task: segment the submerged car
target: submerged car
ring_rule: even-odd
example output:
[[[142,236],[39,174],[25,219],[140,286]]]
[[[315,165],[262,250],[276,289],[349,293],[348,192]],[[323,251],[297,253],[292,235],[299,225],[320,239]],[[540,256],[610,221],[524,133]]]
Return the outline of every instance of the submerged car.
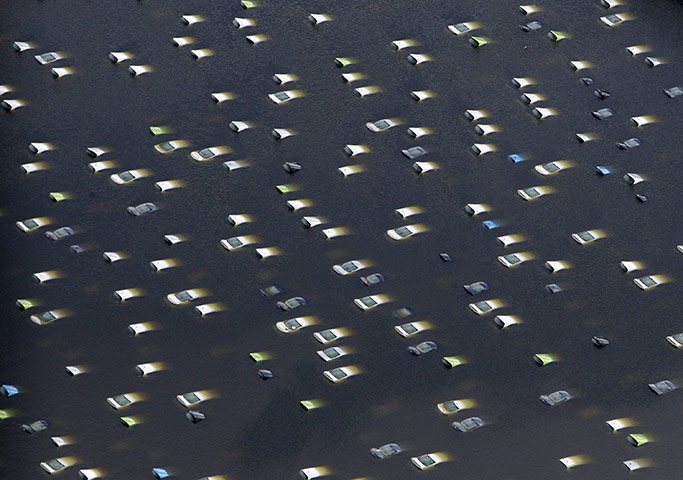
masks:
[[[178,305],[189,302],[195,300],[204,296],[203,290],[197,289],[189,289],[178,292],[169,294],[166,297],[167,300],[174,305]]]
[[[348,335],[343,329],[335,328],[331,329],[327,329],[319,332],[314,332],[313,336],[319,343],[326,344],[335,341]]]
[[[666,337],[666,339],[670,344],[676,348],[683,348],[683,332],[677,334],[671,335]]]
[[[379,132],[384,131],[397,125],[397,123],[391,119],[381,119],[374,122],[370,122],[366,123],[366,127],[373,132]]]
[[[643,290],[648,290],[655,287],[663,282],[655,276],[645,276],[632,280],[636,285]]]
[[[155,145],[154,148],[159,152],[165,154],[170,153],[176,150],[187,146],[187,142],[180,140],[171,140],[169,141],[163,142]]]
[[[67,458],[56,458],[45,462],[41,462],[40,465],[47,473],[52,474],[59,472],[64,469],[71,465]]]
[[[400,240],[411,237],[411,236],[416,235],[420,231],[413,225],[407,225],[395,229],[391,229],[386,232],[389,237],[395,240]]]
[[[385,281],[385,279],[383,275],[379,273],[375,273],[364,277],[360,277],[361,282],[365,285],[368,286],[374,285],[381,282]]]
[[[122,172],[118,174],[114,174],[110,175],[110,179],[117,184],[125,184],[136,180],[145,176],[145,171],[140,169],[134,169]]]
[[[366,310],[370,309],[387,302],[384,298],[378,295],[372,295],[354,299],[354,304],[362,310]]]
[[[349,351],[341,347],[329,347],[329,348],[322,350],[317,351],[318,356],[324,360],[329,361],[334,360],[348,354]]]
[[[31,218],[26,220],[16,222],[16,226],[24,232],[29,232],[49,224],[48,219],[40,217],[35,218]]]
[[[641,141],[637,138],[633,137],[622,142],[618,142],[617,145],[619,149],[626,150],[634,148],[635,148],[641,145]]]
[[[25,433],[31,434],[39,432],[47,429],[49,425],[47,421],[43,420],[39,420],[28,424],[23,424],[21,428]]]
[[[487,291],[489,288],[488,284],[484,282],[477,282],[467,285],[463,285],[463,287],[467,293],[471,295],[475,295],[482,292]]]
[[[139,400],[135,394],[129,394],[122,394],[107,398],[107,402],[109,405],[117,410],[132,404]]]
[[[565,402],[572,399],[572,395],[565,391],[557,391],[548,395],[544,395],[540,396],[540,400],[547,405],[554,406]]]
[[[326,371],[323,372],[324,376],[330,381],[334,383],[344,380],[351,376],[356,375],[357,371],[349,366],[341,367]]]
[[[600,120],[608,118],[612,116],[613,116],[613,112],[611,109],[607,108],[603,108],[592,112],[592,115],[596,118]],[[603,96],[604,98],[604,93]]]
[[[199,162],[206,161],[215,157],[229,153],[230,153],[230,148],[223,146],[213,147],[205,148],[201,150],[193,151],[190,154],[191,158]]]
[[[51,310],[41,313],[42,314],[31,315],[30,319],[34,324],[41,325],[45,325],[53,322],[56,320],[66,317],[68,315],[64,312],[59,310]]]
[[[43,54],[35,56],[36,61],[41,64],[49,64],[62,59],[66,58],[66,56],[59,52],[48,52]]]
[[[503,265],[508,268],[514,267],[531,259],[531,256],[522,252],[518,252],[520,253],[515,253],[497,257],[498,261]]]
[[[572,234],[571,237],[578,243],[583,245],[584,244],[591,243],[602,237],[599,232],[595,230],[588,230]]]
[[[277,307],[284,311],[289,311],[298,308],[307,304],[307,300],[302,297],[293,297],[285,301],[277,302]]]
[[[678,388],[671,381],[667,380],[662,381],[648,385],[651,390],[658,395],[661,395],[672,391]]]
[[[455,413],[460,410],[468,408],[467,402],[459,400],[450,400],[448,401],[437,404],[437,408],[442,414],[446,415],[450,415]]]
[[[429,453],[431,454],[426,454],[416,457],[412,457],[411,460],[412,464],[421,470],[429,469],[446,460],[442,456],[436,453]]]
[[[404,337],[408,337],[416,334],[422,331],[426,330],[429,325],[424,322],[410,322],[400,325],[394,326],[395,331],[400,335]]]
[[[68,227],[62,227],[53,231],[49,231],[45,232],[46,237],[52,240],[59,240],[72,235],[76,233],[72,228]]]
[[[471,417],[459,422],[453,422],[452,424],[453,428],[461,432],[468,432],[482,427],[486,425],[482,419],[478,417]]]
[[[127,212],[134,216],[138,216],[146,214],[158,210],[158,208],[155,204],[150,202],[146,202],[135,206],[131,206],[127,207]]]
[[[482,315],[483,314],[488,313],[496,309],[501,307],[502,305],[500,301],[493,299],[495,300],[488,300],[469,304],[469,308],[478,315]]]
[[[270,285],[272,286],[265,287],[261,289],[260,290],[261,295],[265,297],[269,297],[277,295],[282,292],[282,288],[280,286],[274,285]]]
[[[290,333],[315,324],[316,322],[314,317],[297,317],[285,321],[277,322],[276,327],[280,332],[285,333]]]
[[[408,351],[412,354],[418,356],[428,353],[434,350],[438,349],[438,345],[432,341],[426,341],[414,346],[408,347]]]
[[[195,391],[176,396],[176,400],[180,403],[187,408],[189,408],[200,403],[210,398],[206,393],[207,392],[200,391]]]
[[[407,157],[408,159],[412,159],[423,156],[424,155],[428,153],[423,147],[419,146],[415,146],[408,149],[405,149],[401,151],[403,155]]]
[[[334,272],[340,275],[346,275],[350,274],[367,267],[368,265],[367,263],[360,260],[352,260],[344,263],[335,265],[332,267]]]
[[[377,458],[382,459],[393,456],[401,452],[402,450],[398,444],[391,443],[382,446],[378,448],[371,448],[370,450],[371,454]]]

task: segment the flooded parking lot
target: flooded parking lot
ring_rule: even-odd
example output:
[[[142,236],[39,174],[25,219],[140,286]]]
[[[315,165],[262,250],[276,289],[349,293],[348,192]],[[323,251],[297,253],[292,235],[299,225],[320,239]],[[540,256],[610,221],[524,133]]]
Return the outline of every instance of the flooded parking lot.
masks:
[[[60,476],[77,479],[79,469],[95,469],[106,478],[150,478],[155,467],[187,480],[222,474],[227,479],[296,478],[301,468],[322,467],[335,479],[474,478],[517,479],[576,476],[587,479],[623,478],[630,474],[623,461],[637,460],[643,479],[675,478],[681,470],[680,433],[681,389],[656,396],[647,385],[664,380],[682,385],[680,352],[666,338],[683,331],[681,319],[680,117],[682,97],[671,98],[662,91],[681,85],[681,2],[635,0],[606,10],[596,1],[536,3],[541,11],[523,15],[516,3],[499,0],[420,6],[412,2],[271,2],[245,9],[238,2],[18,2],[6,8],[0,40],[1,83],[12,87],[0,100],[19,99],[26,105],[0,114],[4,159],[2,166],[3,312],[2,384],[17,386],[19,394],[0,399],[0,430],[7,446],[0,467],[2,478],[34,478],[48,474],[38,465],[56,457],[70,465]],[[194,407],[207,418],[193,425],[175,396],[200,390],[207,399]],[[409,459],[436,451],[446,462],[420,472]],[[284,334],[275,324],[302,315],[315,324]],[[379,461],[368,450],[390,443],[401,445],[402,453]],[[463,434],[450,425],[477,416],[486,426]],[[570,393],[570,401],[550,407],[538,399],[559,390]],[[341,328],[345,336],[323,346],[312,333]],[[210,147],[227,147],[224,154],[198,162],[189,155]],[[334,345],[349,353],[327,363],[315,352]],[[322,372],[347,366],[354,375],[334,384]],[[393,327],[419,321],[426,330],[404,338]],[[196,299],[173,306],[166,295],[195,289]],[[367,267],[341,276],[332,267],[355,259]],[[499,309],[477,315],[469,304],[496,299]],[[655,275],[664,284],[642,291],[632,280]],[[444,416],[436,404],[461,400],[467,408]],[[301,296],[307,304],[285,313],[275,303]],[[30,317],[55,310],[65,317],[39,326]],[[44,227],[23,233],[14,222],[44,218]],[[121,393],[139,401],[117,410],[106,403]],[[407,347],[433,341],[439,349],[415,357]],[[416,224],[413,236],[394,241],[386,232]],[[385,303],[362,311],[353,300],[373,295]],[[75,234],[53,242],[43,234],[67,225]],[[524,261],[507,269],[496,257],[523,252]],[[33,56],[58,51],[66,58],[42,66]],[[48,429],[27,436],[20,425],[46,420]],[[157,210],[134,217],[126,209],[152,201]],[[478,22],[473,31],[454,36],[447,25]],[[633,17],[611,28],[599,19],[613,13]],[[142,170],[138,179],[117,184],[109,175]],[[295,91],[301,96],[276,105],[267,95]],[[249,236],[244,247],[227,250],[220,240]],[[462,287],[481,280],[490,288],[471,297]],[[625,417],[634,425],[613,432],[604,422]],[[546,176],[533,167],[561,161],[562,170]],[[394,126],[374,133],[365,124],[391,118]],[[410,160],[400,151],[417,145],[428,153]],[[543,194],[526,202],[516,191],[532,187]],[[627,435],[644,433],[650,442],[635,448]],[[134,367],[151,362],[161,370],[142,376]],[[380,272],[385,281],[367,286],[359,278]],[[493,319],[511,315],[517,323],[501,330]],[[132,336],[129,324],[151,323],[151,330]],[[332,20],[312,26],[310,13],[328,14]],[[114,64],[109,52],[128,52],[133,58]],[[297,75],[293,83],[274,83],[274,74]],[[302,217],[318,216],[323,224],[306,229]],[[129,65],[148,65],[151,72],[132,76]],[[636,137],[641,145],[623,150],[615,144]],[[283,292],[268,298],[258,292],[273,284]],[[72,68],[73,74],[56,79],[50,68]],[[49,142],[48,150],[36,156],[28,145]],[[485,213],[468,215],[467,204],[484,204]],[[38,284],[32,274],[58,270],[52,277]],[[428,54],[430,61],[413,65],[409,54]],[[550,109],[557,114],[538,120],[532,109]],[[164,154],[164,142],[177,140],[182,148]],[[608,107],[614,115],[600,120],[590,113]],[[271,131],[289,129],[296,135],[276,140]],[[251,18],[256,25],[236,28],[234,18]],[[476,156],[473,144],[488,144],[493,151]],[[480,136],[476,125],[493,125],[497,132]],[[425,128],[432,132],[414,139],[406,129]],[[49,438],[69,436],[69,444],[56,448]],[[521,95],[534,93],[544,98],[528,106]],[[477,49],[468,43],[472,36],[491,40]],[[228,126],[237,120],[252,127],[236,133]],[[432,91],[432,98],[416,101],[411,92]],[[457,357],[461,365],[445,368],[442,357]],[[556,43],[546,36],[551,30],[569,35]],[[629,172],[645,181],[631,186],[623,178]],[[95,158],[85,150],[91,146],[110,150]],[[563,269],[550,274],[546,261],[562,262]],[[531,78],[533,83],[518,89],[512,78]],[[79,366],[86,373],[70,377],[64,367]],[[34,43],[20,54],[12,46],[17,41]],[[482,110],[484,117],[471,122],[465,111]],[[254,46],[245,37],[260,34],[268,39]],[[190,52],[200,48],[213,55],[196,60]],[[527,33],[518,27],[534,21],[542,26]],[[158,259],[170,267],[156,272],[149,264]],[[636,262],[636,270],[624,274],[622,261]],[[257,351],[270,358],[256,364],[249,355]],[[373,86],[376,93],[362,96],[353,89]],[[281,167],[286,161],[302,167],[292,174]],[[392,46],[395,40],[414,40],[400,51]],[[233,226],[228,218],[240,215],[250,222]],[[610,340],[602,349],[593,344],[594,335]],[[286,203],[304,199],[303,208],[292,211]],[[161,192],[155,183],[166,181],[177,187]],[[227,92],[230,99],[217,103],[211,94]],[[404,219],[394,210],[418,206]],[[637,127],[631,117],[646,117],[651,123]],[[103,253],[114,251],[121,260],[106,262]],[[183,37],[193,43],[178,48],[172,39]],[[17,298],[32,302],[25,311],[16,307]],[[504,247],[498,236],[522,240]],[[306,410],[300,402],[310,400],[321,408]],[[261,380],[258,370],[271,370],[273,378]],[[95,174],[92,162],[111,162]],[[164,235],[178,236],[184,241],[170,245]],[[570,62],[587,62],[588,68],[575,70]],[[189,26],[182,15],[202,16]],[[218,310],[202,316],[195,306]],[[347,177],[337,169],[357,165]],[[596,88],[611,94],[600,101]],[[168,127],[154,136],[149,127]],[[346,82],[348,72],[364,77]],[[647,56],[663,63],[649,67]],[[634,56],[625,48],[642,46]],[[245,167],[225,168],[231,160]]]

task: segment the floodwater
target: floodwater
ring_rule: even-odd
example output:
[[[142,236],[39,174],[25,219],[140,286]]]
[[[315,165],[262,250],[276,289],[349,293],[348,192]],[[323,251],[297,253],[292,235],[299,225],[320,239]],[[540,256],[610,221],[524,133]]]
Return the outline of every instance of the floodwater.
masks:
[[[103,1],[5,2],[0,27],[0,82],[16,89],[2,98],[24,98],[28,106],[0,116],[2,152],[3,326],[1,381],[18,386],[22,394],[0,401],[16,415],[0,422],[4,447],[0,477],[21,479],[45,476],[38,463],[57,457],[75,457],[76,464],[60,475],[76,479],[78,468],[100,468],[108,478],[152,478],[151,468],[166,467],[182,480],[222,474],[231,479],[296,478],[301,467],[328,466],[332,478],[532,479],[545,478],[617,479],[630,474],[621,461],[646,457],[651,465],[636,473],[642,479],[677,479],[681,471],[681,390],[657,397],[646,385],[666,378],[683,387],[680,353],[664,337],[681,331],[681,224],[680,99],[666,98],[661,89],[682,85],[683,9],[680,2],[633,0],[613,11],[633,13],[634,20],[609,30],[597,19],[608,13],[592,0],[564,2],[537,1],[544,11],[524,17],[511,1],[410,2],[406,1],[263,1],[260,8],[245,10],[236,2]],[[152,145],[173,138],[188,140],[194,149],[227,144],[235,153],[200,164],[190,159],[188,149],[161,156]],[[314,352],[322,348],[311,332],[345,326],[354,334],[336,343],[353,349],[354,354],[325,364]],[[194,303],[221,302],[227,310],[201,317],[188,306],[170,306],[164,295],[189,288],[205,288],[211,295]],[[507,302],[500,313],[519,315],[524,321],[502,332],[492,324],[494,314],[475,316],[467,303],[491,298]],[[236,235],[256,235],[263,247],[279,247],[282,255],[259,261],[252,246],[227,253],[218,242]],[[195,390],[212,390],[216,396],[198,406],[208,420],[192,425],[174,396]],[[463,21],[478,21],[494,43],[475,50],[445,27]],[[523,92],[542,93],[559,114],[539,123],[519,98]],[[106,58],[110,51],[127,51],[156,71],[135,78]],[[399,150],[418,144],[441,169],[417,176]],[[303,229],[302,215],[324,215],[332,227],[349,227],[354,234],[326,241],[319,229]],[[463,114],[466,109],[486,109],[501,132],[481,138]],[[273,324],[298,315],[316,315],[319,324],[292,334],[279,334]],[[108,146],[114,150],[97,160],[115,160],[119,167],[93,175],[85,147]],[[446,452],[451,461],[422,473],[408,459],[429,452]],[[398,243],[388,239],[384,231],[409,223],[423,224],[430,230]],[[135,168],[149,168],[154,175],[120,187],[111,183],[109,174]],[[353,259],[370,259],[375,266],[343,278],[332,272],[332,265]],[[477,407],[448,417],[437,412],[437,402],[474,398]],[[336,385],[326,381],[323,370],[356,364],[363,373]],[[54,308],[68,308],[73,315],[48,325],[33,325],[28,316]],[[392,326],[415,319],[432,323],[434,328],[406,340]],[[137,391],[145,400],[116,412],[106,404],[107,396]],[[394,301],[363,313],[352,304],[355,298],[381,292]],[[647,292],[638,290],[631,279],[646,274],[666,274],[672,281]],[[575,167],[546,178],[534,173],[534,164],[570,159]],[[53,218],[55,224],[25,235],[13,225],[15,221],[42,216]],[[495,257],[519,251],[533,252],[535,260],[508,270]],[[538,185],[552,186],[556,192],[531,202],[521,200],[515,190]],[[381,462],[370,455],[369,448],[397,442],[405,452]],[[551,409],[537,399],[556,390],[568,390],[576,398]],[[463,435],[449,423],[477,415],[488,426]],[[290,314],[278,311],[275,301],[300,294],[309,304]],[[570,234],[589,229],[603,229],[607,237],[580,247]],[[307,94],[284,105],[271,104],[266,95],[293,88]],[[373,134],[363,124],[382,118],[400,118],[403,125]],[[612,434],[603,422],[621,416],[636,419],[638,426]],[[426,340],[438,342],[439,350],[418,358],[408,354],[407,347]],[[69,59],[41,66],[31,57],[51,50],[68,52]],[[134,337],[127,333],[127,324],[156,321],[161,329]],[[78,235],[53,243],[42,231],[70,225]],[[133,367],[145,362],[163,362],[167,369],[141,378]],[[151,201],[160,211],[132,218],[125,207]],[[32,273],[60,269],[65,277],[38,286]],[[119,304],[113,291],[141,287],[146,295]],[[473,218],[463,213],[466,203],[488,203],[493,211]],[[551,275],[542,267],[545,260],[567,260],[573,268]],[[656,440],[637,449],[627,442],[628,433],[648,433]],[[27,148],[31,142],[51,142],[58,148],[35,158]],[[180,267],[153,273],[149,261],[178,258]],[[491,291],[470,298],[462,284],[487,281]],[[159,194],[153,182],[182,179],[186,187]],[[558,459],[581,454],[590,461],[567,472]],[[503,249],[496,236],[523,233],[526,242]],[[28,436],[19,426],[42,418],[50,429]],[[342,150],[346,144],[367,144],[371,152],[348,159]],[[541,368],[532,361],[534,353],[554,353],[562,360]],[[618,266],[621,260],[641,261],[646,269],[625,276]],[[440,363],[443,355],[465,356],[468,364],[449,370]],[[497,151],[477,158],[469,148],[474,143],[495,143]],[[17,298],[39,298],[42,306],[22,312],[13,305]],[[270,78],[274,73],[295,73],[300,81],[279,87]],[[314,206],[292,214],[285,205],[290,199],[310,199]],[[401,221],[394,208],[421,206],[425,213]],[[253,121],[255,128],[235,135],[227,126],[231,120]],[[415,140],[406,135],[406,127],[430,127],[435,134]],[[387,282],[364,287],[359,276],[381,271]],[[519,91],[509,83],[512,77],[533,77],[538,84]],[[367,172],[343,178],[337,167],[362,163]],[[292,128],[299,133],[278,143],[270,134],[272,128]],[[19,165],[39,160],[52,168],[26,175]],[[627,171],[648,177],[646,182],[631,188],[621,178]],[[434,60],[416,67],[406,60],[408,53],[427,53]],[[328,13],[334,20],[314,27],[305,18],[310,13]],[[421,45],[396,52],[389,42],[410,37]],[[640,137],[642,147],[620,152],[614,142]],[[258,24],[239,31],[230,24],[234,17],[252,17]],[[15,40],[37,42],[39,48],[18,54],[11,47]],[[384,92],[359,99],[354,87],[378,85]],[[231,227],[229,214],[252,214],[254,223]],[[629,117],[654,115],[659,122],[636,129]],[[102,251],[126,252],[127,259],[109,265],[102,258]],[[221,161],[247,159],[251,167],[228,172]],[[410,91],[432,89],[438,96],[416,104]],[[569,32],[573,37],[554,44],[545,35],[549,29]],[[54,80],[50,67],[74,67],[76,75]],[[216,55],[195,62],[189,48],[211,48]],[[286,293],[265,299],[258,289],[275,283]],[[299,400],[324,399],[326,407],[305,412]],[[174,48],[171,37],[194,36],[193,47]],[[202,14],[207,21],[187,27],[180,20],[186,14]],[[153,137],[150,125],[171,125],[175,134]],[[74,444],[55,449],[49,436],[72,436]],[[211,92],[235,92],[236,99],[216,105]],[[632,57],[624,49],[632,45],[649,45],[652,52]],[[363,72],[367,79],[346,85],[340,73]],[[168,246],[164,234],[187,234],[188,242]],[[275,358],[256,365],[248,353],[268,351]],[[615,116],[599,122],[590,112],[608,106]],[[524,34],[517,25],[536,19],[542,30]],[[70,378],[66,365],[86,365],[89,373]],[[291,176],[280,167],[286,161],[300,162],[302,170]],[[356,57],[358,64],[337,69],[334,57]],[[594,67],[574,73],[569,61],[590,60]],[[574,134],[595,132],[600,139],[579,145]],[[74,198],[54,204],[48,193],[70,191]],[[254,47],[244,36],[264,33],[271,39]],[[669,63],[649,69],[646,56],[665,57]],[[407,305],[413,316],[397,320],[390,312]],[[591,336],[604,335],[612,344],[596,350]],[[118,419],[133,415],[143,423],[126,429]],[[607,165],[615,174],[597,177],[594,166]],[[506,156],[517,152],[531,158],[515,165]],[[543,286],[556,282],[565,290],[552,296]],[[275,378],[263,382],[257,369],[271,368]],[[600,102],[593,89],[607,89],[613,97]],[[297,192],[279,194],[279,184],[296,184]],[[489,231],[480,222],[494,219],[505,225]],[[75,243],[87,249],[77,255],[68,248]],[[592,87],[578,81],[583,75],[595,79]],[[646,194],[650,201],[639,204],[634,193]]]

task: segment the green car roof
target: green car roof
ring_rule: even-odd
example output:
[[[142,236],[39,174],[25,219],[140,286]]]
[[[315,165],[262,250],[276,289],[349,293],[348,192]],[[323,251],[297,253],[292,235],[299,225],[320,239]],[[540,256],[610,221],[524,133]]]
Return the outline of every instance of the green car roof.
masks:
[[[627,438],[630,443],[636,447],[639,447],[643,445],[652,441],[652,440],[648,435],[644,434],[630,434]]]
[[[446,356],[442,358],[442,363],[449,368],[453,368],[460,365],[466,363],[464,357],[460,356]]]
[[[548,37],[552,39],[553,41],[558,42],[569,37],[568,33],[559,31],[552,30],[548,33]]]
[[[69,199],[70,195],[66,192],[50,192],[49,196],[53,201],[58,202]]]
[[[172,133],[172,128],[168,126],[150,126],[149,129],[152,134],[153,135],[157,136],[158,135]]]
[[[280,193],[284,194],[285,193],[289,193],[297,190],[299,188],[294,184],[287,184],[283,185],[277,185],[277,189]]]
[[[305,409],[308,410],[312,410],[318,408],[319,408],[325,405],[324,401],[320,399],[312,399],[308,400],[304,400],[300,401],[301,406]]]
[[[475,47],[479,47],[487,44],[491,42],[491,39],[487,37],[473,36],[470,39],[470,44],[474,46]]]
[[[534,357],[534,361],[540,365],[544,366],[550,363],[552,363],[558,360],[557,356],[552,354],[547,354],[540,353],[542,354],[535,354]]]
[[[123,425],[127,427],[131,427],[137,425],[142,422],[140,422],[136,417],[120,417],[120,420]]]
[[[20,309],[25,310],[36,306],[40,304],[39,302],[33,299],[17,299],[16,302],[17,305]]]
[[[259,362],[267,360],[272,358],[271,354],[268,352],[253,352],[249,354],[250,358],[255,362]]]
[[[250,0],[242,0],[240,3],[243,8],[246,9],[252,8],[260,6],[261,5],[257,2]]]
[[[357,59],[350,57],[338,57],[336,58],[335,59],[335,63],[341,68],[357,63]]]

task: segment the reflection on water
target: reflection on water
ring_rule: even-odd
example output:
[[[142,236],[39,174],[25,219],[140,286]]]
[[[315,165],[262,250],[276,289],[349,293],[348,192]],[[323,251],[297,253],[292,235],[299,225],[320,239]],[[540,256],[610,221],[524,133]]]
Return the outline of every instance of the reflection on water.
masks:
[[[410,478],[417,473],[409,457],[442,451],[450,460],[429,472],[430,478],[538,478],[561,475],[569,464],[585,479],[625,476],[624,460],[647,458],[652,466],[639,472],[643,478],[673,478],[682,469],[674,424],[681,406],[679,392],[655,397],[646,384],[665,379],[680,383],[680,358],[664,337],[683,330],[678,318],[681,227],[676,147],[681,104],[661,92],[680,81],[680,5],[674,1],[630,2],[617,12],[631,12],[637,19],[609,30],[598,19],[608,13],[594,2],[539,3],[543,12],[524,16],[508,1],[470,1],[416,8],[414,2],[265,2],[257,9],[200,0],[171,6],[157,2],[22,2],[6,7],[1,49],[2,81],[15,89],[2,97],[24,99],[28,105],[0,116],[3,134],[3,302],[7,329],[3,339],[2,382],[19,386],[21,393],[0,403],[16,415],[0,423],[10,449],[0,466],[4,478],[35,478],[41,461],[72,456],[78,468],[97,468],[113,478],[145,478],[157,466],[189,479],[222,474],[230,478],[295,478],[300,468],[323,466],[336,478]],[[477,21],[491,43],[476,49],[447,29],[448,24]],[[213,392],[197,407],[207,419],[192,425],[175,396],[194,391]],[[75,72],[57,80],[31,56],[49,51],[67,52],[69,58],[53,64]],[[290,334],[277,332],[275,323],[298,316],[316,316],[317,324]],[[672,281],[646,293],[637,289],[631,279],[647,274],[666,274]],[[653,68],[624,48],[642,44],[670,63]],[[470,398],[476,407],[446,417],[437,410],[437,403]],[[384,231],[409,224],[424,225],[423,232],[402,241],[389,240]],[[28,317],[50,309],[67,309],[71,316],[39,327]],[[490,314],[475,316],[467,304],[497,297],[506,306]],[[228,146],[232,153],[197,163],[188,153],[212,146]],[[369,448],[397,442],[405,452],[381,462],[370,455]],[[52,225],[24,235],[12,223],[45,215]],[[196,288],[206,295],[189,304],[171,305],[165,295]],[[488,425],[470,433],[455,432],[450,423],[479,415]],[[340,277],[332,265],[365,258],[373,267]],[[383,293],[390,302],[362,313],[353,299]],[[311,334],[329,328],[345,328],[346,336],[324,347]],[[575,398],[554,408],[543,405],[537,397],[565,389]],[[427,322],[432,328],[405,339],[393,327],[411,321]],[[359,374],[333,385],[321,372],[352,365]],[[108,175],[141,168],[147,176],[121,186],[111,182]],[[326,363],[314,352],[334,344],[354,353]],[[141,401],[116,411],[105,400],[124,393],[138,395]],[[276,301],[302,295],[309,303],[290,313],[276,309]],[[539,175],[533,166],[559,160],[573,167],[548,176]],[[505,269],[495,257],[524,251],[533,259]],[[606,237],[580,247],[570,234],[599,229]],[[152,146],[173,139],[188,141],[187,147],[162,156]],[[526,202],[515,191],[545,185],[552,194]],[[77,234],[53,243],[41,232],[69,225]],[[228,251],[219,241],[233,237],[255,238],[255,244]],[[160,210],[134,218],[125,208],[152,201]],[[406,347],[433,340],[439,349],[416,358]],[[364,124],[387,117],[400,125],[372,134]],[[29,437],[18,427],[43,418],[50,428]],[[303,95],[276,106],[267,95],[292,89]],[[630,418],[638,424],[611,434],[605,420]],[[470,298],[461,285],[486,281],[491,290]],[[497,312],[521,321],[501,331],[492,321]],[[636,449],[625,437],[641,432],[656,440]],[[557,116],[538,121],[530,112],[536,106],[555,109]],[[135,58],[116,65],[106,58],[111,51],[131,52]],[[38,299],[42,305],[22,312],[14,307],[15,299]],[[410,161],[399,150],[421,145],[428,154]],[[469,203],[487,204],[491,211],[471,217],[463,208]],[[637,128],[628,122],[633,116],[655,116],[659,122]],[[40,47],[18,54],[10,46],[16,40],[35,42]],[[367,287],[358,278],[378,271],[387,281]],[[417,176],[411,165],[416,159],[440,167]],[[630,187],[622,179],[624,173],[639,173],[649,181]],[[618,265],[624,260],[642,263],[642,270],[625,275]],[[27,149],[33,141],[56,147],[36,157]],[[495,145],[495,151],[476,157],[470,148],[474,143]],[[545,36],[549,29],[570,32],[570,38],[554,43]],[[133,78],[127,65],[150,65],[155,71]],[[324,216],[324,225],[304,229],[302,216]],[[281,86],[272,81],[273,74],[295,74],[299,80]],[[258,290],[271,284],[283,287],[278,297],[264,298]],[[333,20],[314,26],[305,18],[311,13],[329,14]],[[38,285],[31,275],[54,270],[61,275]],[[614,145],[635,136],[643,143],[624,152]],[[485,110],[488,116],[472,123],[463,113],[469,109]],[[462,358],[464,363],[448,370],[440,363],[443,356]],[[548,260],[572,266],[552,274],[542,265]],[[353,89],[375,85],[382,91],[361,98]],[[608,338],[611,345],[598,350],[590,340],[595,334]],[[609,107],[615,116],[597,121],[590,112]],[[71,444],[55,449],[49,436],[69,436]],[[523,92],[544,96],[530,108],[521,100]],[[95,146],[112,150],[94,160],[84,149]],[[134,368],[143,363],[162,367],[143,377]],[[236,30],[234,18],[254,18],[256,25]],[[113,167],[94,174],[88,162],[112,162]],[[227,127],[232,120],[254,125],[236,134]],[[517,25],[540,20],[542,29],[525,33]],[[195,61],[190,49],[210,49],[214,55]],[[409,92],[425,90],[436,95],[416,103]],[[232,227],[228,215],[246,215],[252,221]],[[200,15],[206,20],[186,27],[181,15]],[[427,54],[432,61],[412,65],[408,54]],[[147,324],[149,331],[131,336],[128,324]],[[536,82],[518,90],[510,79],[525,77]],[[519,242],[504,249],[496,237],[511,235]],[[407,38],[414,44],[397,52],[390,42]],[[192,37],[194,44],[176,48],[172,37]],[[574,72],[569,61],[588,61],[593,67]],[[265,34],[269,40],[252,46],[246,35]],[[168,133],[152,137],[149,126],[170,126]],[[396,319],[391,312],[408,306],[414,315]],[[550,354],[554,362],[539,367],[535,354]],[[27,175],[20,165],[37,162],[42,169]],[[613,175],[597,177],[595,165],[609,166]],[[269,358],[256,364],[248,354],[267,351]],[[87,372],[71,378],[64,367],[77,366]],[[256,247],[279,253],[259,261]],[[580,144],[575,134],[590,133],[597,140]],[[592,93],[598,87],[612,93],[602,102]],[[297,133],[276,141],[273,128]],[[335,66],[336,57],[355,58],[353,65]],[[155,183],[168,181],[179,187],[160,192]],[[364,77],[347,83],[341,73],[362,73]],[[290,175],[282,167],[286,161],[302,165]],[[122,302],[113,294],[118,290],[136,293]],[[185,240],[169,246],[163,235],[176,235]],[[405,220],[393,211],[417,206]],[[496,130],[483,136],[476,125],[494,125]],[[345,145],[365,146],[350,159]],[[303,400],[319,401],[320,408],[302,409]],[[258,369],[272,370],[273,379],[259,379]],[[217,104],[210,94],[223,92],[230,98]],[[68,192],[67,198],[54,202],[49,192]],[[152,269],[149,262],[167,260],[168,268]],[[103,252],[117,253],[121,260],[105,262]],[[555,295],[544,288],[553,282],[563,289]],[[244,168],[227,169],[224,161],[239,161]],[[650,201],[640,204],[633,194],[646,194]],[[207,304],[204,317],[192,309]],[[135,419],[126,429],[119,417]]]

